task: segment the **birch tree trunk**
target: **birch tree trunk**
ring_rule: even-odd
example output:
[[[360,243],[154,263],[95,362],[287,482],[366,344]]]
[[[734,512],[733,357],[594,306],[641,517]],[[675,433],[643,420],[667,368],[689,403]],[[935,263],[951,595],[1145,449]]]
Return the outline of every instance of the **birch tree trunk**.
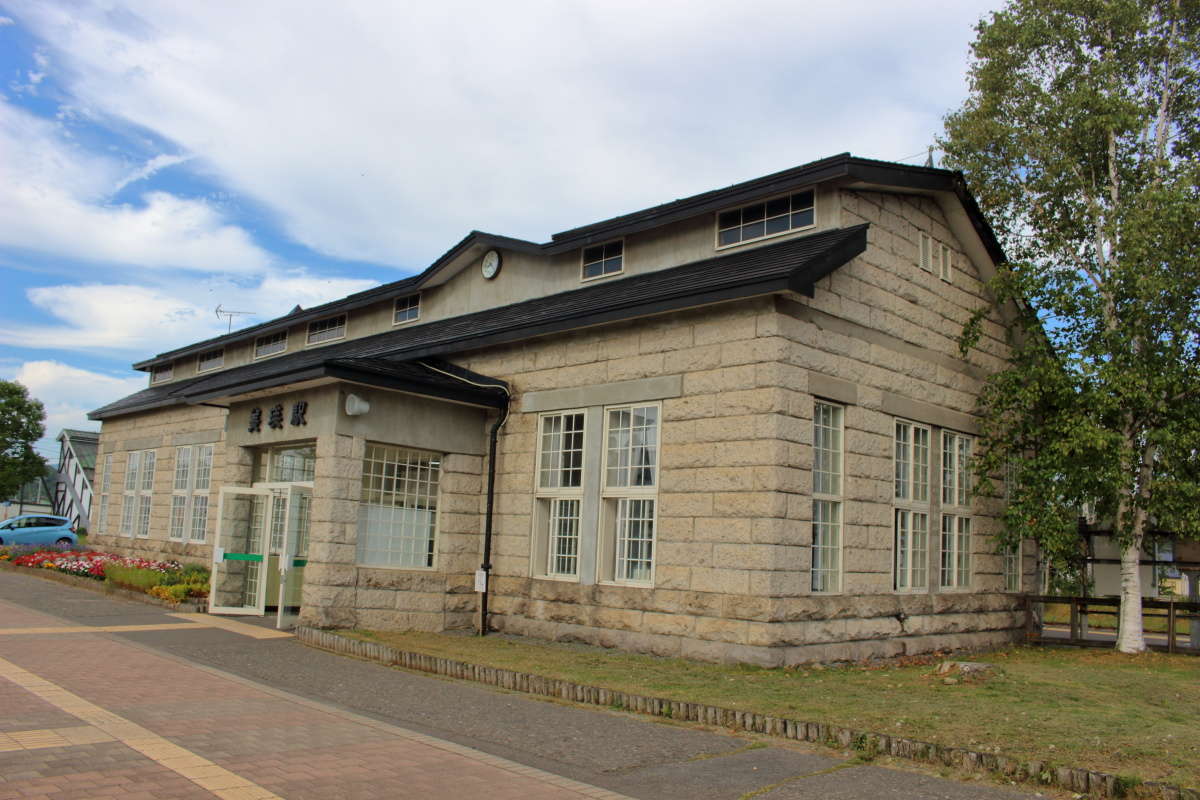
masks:
[[[1116,646],[1117,650],[1124,653],[1140,653],[1146,650],[1143,627],[1141,582],[1140,577],[1140,563],[1142,536],[1138,535],[1135,541],[1124,547],[1121,552],[1121,599],[1118,636]]]

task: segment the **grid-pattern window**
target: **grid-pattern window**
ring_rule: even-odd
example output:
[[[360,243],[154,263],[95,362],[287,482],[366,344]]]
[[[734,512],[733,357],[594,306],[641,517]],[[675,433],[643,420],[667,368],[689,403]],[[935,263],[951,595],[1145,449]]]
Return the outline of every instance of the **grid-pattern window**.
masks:
[[[106,454],[103,460],[102,472],[100,484],[100,498],[96,523],[97,532],[106,533],[108,529],[108,516],[110,501],[111,482],[112,454]]]
[[[260,358],[267,357],[285,352],[287,348],[288,332],[284,330],[275,333],[257,337],[255,341],[254,358]]]
[[[942,431],[942,505],[947,506],[968,507],[970,502],[970,461],[972,446],[972,437],[947,431]]]
[[[582,279],[586,280],[612,274],[620,273],[623,269],[623,239],[613,242],[584,248],[582,252]]]
[[[173,377],[173,363],[153,367],[151,374],[151,383],[157,383],[169,380]]]
[[[586,414],[582,411],[569,411],[543,415],[539,421],[539,445],[537,470],[538,536],[543,537],[546,544],[546,560],[537,570],[554,577],[577,577],[578,569],[583,483],[584,433]]]
[[[841,587],[841,572],[843,457],[843,423],[844,409],[840,406],[818,401],[814,405],[813,454],[813,493],[811,567],[811,589],[815,592],[839,592]]]
[[[929,513],[901,508],[895,508],[894,513],[895,558],[894,573],[894,588],[898,590],[908,590],[923,589],[927,587],[928,558],[928,529]]]
[[[928,427],[897,419],[894,425],[894,544],[893,587],[899,591],[923,589],[927,587],[928,563],[928,530],[930,510],[930,455],[931,431]]]
[[[420,314],[420,294],[415,294],[395,299],[393,324],[397,324],[405,322],[417,320]]]
[[[176,448],[172,501],[169,523],[170,539],[182,541],[204,542],[206,538],[208,503],[208,495],[210,487],[213,449],[212,444]]]
[[[429,568],[434,567],[440,455],[377,444],[368,444],[365,452],[358,526],[357,558],[361,565],[406,568]]]
[[[1011,546],[1004,548],[1002,552],[1004,585],[1007,592],[1021,592],[1021,546],[1019,542]]]
[[[309,324],[307,335],[307,343],[311,345],[323,343],[343,338],[346,333],[347,315],[344,314],[322,320],[315,321]]]
[[[146,450],[141,453],[140,484],[138,492],[137,505],[136,536],[140,538],[148,538],[150,534],[150,528],[156,460],[156,452],[152,450]]]
[[[726,246],[785,233],[789,231],[812,227],[815,223],[815,193],[811,189],[785,196],[723,212],[718,215],[718,246]]]
[[[971,563],[971,519],[970,515],[972,438],[964,434],[943,430],[941,434],[942,444],[942,501],[940,581],[943,588],[962,588],[970,585]]]
[[[930,428],[908,422],[897,420],[895,424],[894,466],[895,486],[895,500],[900,501],[910,501],[928,504],[929,498]]]
[[[197,357],[197,372],[204,372],[222,368],[224,359],[224,348],[218,348],[212,350],[201,352]]]
[[[316,459],[316,449],[314,444],[304,444],[278,447],[260,450],[255,455],[254,482],[310,482],[314,480]]]
[[[603,485],[606,536],[611,536],[612,567],[614,579],[619,582],[650,582],[653,578],[655,539],[660,408],[656,405],[635,405],[605,409],[605,473]]]
[[[941,563],[940,578],[942,587],[951,588],[960,588],[969,586],[971,569],[970,556],[971,534],[971,517],[947,513],[942,515],[941,549]]]

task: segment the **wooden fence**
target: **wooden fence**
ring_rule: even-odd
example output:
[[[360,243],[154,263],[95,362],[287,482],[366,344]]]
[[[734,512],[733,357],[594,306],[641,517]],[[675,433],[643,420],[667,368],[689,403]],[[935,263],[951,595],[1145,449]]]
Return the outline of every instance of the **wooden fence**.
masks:
[[[1026,597],[1026,636],[1031,643],[1093,647],[1112,647],[1116,639],[1120,600],[1115,597],[1100,597],[1035,595]],[[1147,646],[1154,651],[1200,655],[1200,602],[1151,599],[1143,598],[1143,622]],[[1067,606],[1070,617],[1065,621],[1047,620],[1047,606]],[[1156,620],[1165,620],[1165,626],[1156,624]]]

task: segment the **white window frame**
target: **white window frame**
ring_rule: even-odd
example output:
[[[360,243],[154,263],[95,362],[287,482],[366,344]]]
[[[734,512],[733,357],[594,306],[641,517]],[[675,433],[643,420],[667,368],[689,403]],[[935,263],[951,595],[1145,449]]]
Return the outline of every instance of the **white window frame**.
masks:
[[[156,366],[151,368],[151,372],[150,381],[152,385],[168,381],[173,378],[174,361],[166,365]]]
[[[1001,553],[1002,563],[1002,573],[1004,584],[1004,592],[1009,593],[1020,593],[1022,589],[1022,542],[1018,541],[1014,546],[1003,548]]]
[[[567,409],[543,413],[538,416],[534,484],[535,482],[534,546],[531,550],[531,574],[536,577],[578,582],[584,520],[583,514],[586,473],[586,436],[589,424],[587,409]],[[577,451],[566,450],[561,446],[567,418],[582,417],[579,431],[579,447],[578,486],[562,486],[561,459],[564,453]],[[543,472],[554,467],[545,463],[547,426],[553,420],[562,420],[564,425],[557,434],[561,445],[553,452],[560,460],[560,468],[555,471],[559,479],[543,486]],[[562,509],[573,503],[577,511],[574,520],[574,553],[558,553],[557,548],[559,536],[556,524],[569,518],[562,516]],[[574,572],[569,572],[558,569],[562,559],[574,559]]]
[[[919,232],[918,255],[918,264],[921,269],[927,272],[933,273],[933,240],[929,233]]]
[[[654,585],[658,546],[658,498],[661,474],[662,430],[662,407],[660,402],[636,402],[603,407],[602,456],[600,490],[600,533],[597,544],[599,549],[597,562],[600,582],[629,586],[650,587]],[[610,444],[612,432],[612,414],[624,411],[633,412],[642,409],[654,409],[652,483],[647,485],[609,485],[610,468],[621,469],[625,467],[611,465],[612,451]],[[648,561],[646,577],[636,578],[622,574],[621,565],[636,561]],[[649,536],[635,540],[625,535],[632,521],[649,527]],[[630,558],[636,540],[649,544],[649,558]],[[634,508],[644,509],[648,501],[651,511],[632,519],[628,513]],[[647,469],[645,464],[639,467],[630,463],[627,467],[631,484],[634,471]],[[632,418],[628,452],[634,453]]]
[[[893,422],[893,587],[896,592],[922,592],[928,589],[929,543],[931,512],[933,433],[931,426],[896,417]],[[918,455],[920,448],[918,439],[924,438],[924,465]]]
[[[943,243],[939,245],[939,256],[938,260],[939,268],[939,273],[941,280],[948,283],[952,283],[952,251],[947,244]]]
[[[213,444],[176,447],[172,477],[172,496],[168,526],[168,538],[173,541],[203,544],[207,542],[208,513],[212,471]]]
[[[818,194],[815,186],[808,186],[772,196],[755,202],[745,203],[718,211],[715,218],[715,233],[714,242],[716,251],[740,246],[749,243],[758,242],[802,231],[811,230],[817,227],[818,215]],[[794,211],[790,206],[787,214],[789,226],[783,230],[748,238],[740,238],[737,242],[721,243],[721,233],[725,230],[732,230],[735,225],[722,227],[721,216],[735,212],[743,213],[746,209],[760,205],[764,205],[764,228],[767,219],[765,205],[783,198],[791,198],[808,192],[812,192],[812,221],[806,225],[795,226],[791,225],[793,215],[809,210],[805,207]],[[741,228],[748,224],[740,221],[736,227]],[[785,216],[777,214],[769,219]]]
[[[588,282],[610,277],[624,273],[625,239],[621,238],[601,243],[589,245],[581,248],[581,266],[580,270],[581,281]],[[597,275],[588,276],[586,273],[588,265],[597,264],[603,265],[614,259],[619,259],[619,265],[617,269],[610,271],[604,271]],[[587,261],[587,251],[600,247],[601,251],[601,258]],[[618,245],[621,251],[614,256],[607,254],[609,246]]]
[[[103,471],[100,483],[100,500],[98,510],[98,517],[96,521],[96,532],[102,534],[106,533],[108,524],[107,517],[109,509],[111,485],[111,474],[113,457],[110,453],[105,455],[102,464]]]
[[[376,442],[367,442],[363,458],[363,486],[361,487],[355,565],[368,568],[429,572],[437,571],[439,559],[439,532],[441,516],[440,480],[444,456],[438,453]],[[368,473],[367,464],[373,448],[381,448],[418,460],[427,459],[431,464],[431,479],[422,483],[406,477],[404,482],[426,487],[426,493],[404,494],[411,499],[432,501],[432,524],[428,531],[424,557],[429,563],[419,564],[382,563],[365,557],[372,552],[380,552],[383,548],[370,546],[376,534],[369,534],[363,527],[373,524],[369,517],[374,513],[384,517],[384,512],[371,509],[391,509],[390,515],[395,519],[398,511],[421,507],[395,504],[371,503],[370,497],[377,487],[367,485],[368,477],[377,477],[372,473]],[[402,493],[398,490],[401,480],[398,469],[393,471],[391,489],[387,488],[389,477],[385,468],[379,476],[378,494],[381,502],[385,493],[398,498]],[[385,550],[389,553],[397,552],[396,548],[390,546]],[[394,527],[389,536],[397,536]],[[379,463],[402,463],[383,461]],[[395,540],[389,539],[389,546]],[[401,522],[400,529],[406,524]]]
[[[252,355],[252,360],[260,360],[279,356],[287,352],[289,344],[289,330],[285,329],[284,330],[258,336],[254,340]],[[282,341],[283,346],[280,350],[262,354],[260,354],[260,348],[267,340],[272,340],[267,344],[272,344],[278,341]]]
[[[954,431],[942,429],[940,451],[942,516],[939,530],[939,587],[943,589],[968,589],[972,582],[973,521],[971,515],[971,482],[970,463],[975,437]]]
[[[812,506],[810,560],[810,590],[812,594],[828,595],[839,594],[843,591],[844,577],[844,509],[845,473],[844,466],[845,444],[845,406],[822,399],[815,399],[813,406]],[[831,429],[837,433],[836,450],[818,447],[820,429]],[[818,450],[831,453],[832,458],[827,470],[818,470]],[[834,425],[821,425],[818,416],[822,414],[822,409],[831,409]],[[822,553],[830,554],[837,562],[831,566],[826,565]],[[832,534],[834,541],[831,545],[823,534]],[[822,475],[829,475],[829,480],[822,479]],[[824,532],[818,530],[818,526],[826,528]]]
[[[421,312],[421,293],[417,293],[398,297],[394,300],[393,307],[393,314],[392,325],[402,325],[416,322],[420,320]],[[400,306],[402,302],[406,302],[415,299],[415,303],[407,303],[404,309],[405,313],[411,310],[415,309],[416,313],[412,316],[401,319],[398,318],[401,311]]]
[[[343,313],[310,322],[307,329],[306,338],[306,347],[312,347],[321,346],[341,340],[346,338],[348,327],[348,313]],[[340,333],[336,335],[318,339],[314,341],[314,326],[334,322],[338,320],[342,321],[339,326],[315,332],[317,336],[321,336],[329,330],[336,330],[340,327]]]
[[[153,496],[153,485],[157,460],[157,454],[154,449],[131,451],[127,454],[123,496],[121,535],[132,538],[149,538]]]
[[[224,364],[225,347],[221,347],[198,353],[197,356],[196,371],[198,374],[217,370],[222,368]],[[218,354],[216,364],[211,366],[204,366],[205,359],[206,355],[211,357],[213,353]]]

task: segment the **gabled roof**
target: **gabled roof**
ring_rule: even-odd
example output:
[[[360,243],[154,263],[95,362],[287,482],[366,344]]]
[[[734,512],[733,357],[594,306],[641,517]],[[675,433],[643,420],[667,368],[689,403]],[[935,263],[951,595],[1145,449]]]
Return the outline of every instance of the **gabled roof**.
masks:
[[[95,466],[96,456],[99,444],[99,432],[85,431],[74,429],[62,429],[57,439],[68,442],[81,468],[85,470],[93,470]]]
[[[186,381],[151,387],[90,413],[89,418],[101,419],[183,402],[196,403],[320,377],[336,377],[335,370],[398,365],[568,330],[789,290],[811,294],[815,283],[866,249],[868,225],[863,224],[713,257],[677,267],[623,278],[500,307],[412,326],[263,360]]]
[[[364,291],[322,305],[159,354],[132,365],[141,371],[187,356],[392,298],[413,294],[446,278],[444,274],[465,253],[493,247],[532,254],[549,255],[564,252],[595,242],[606,241],[703,214],[718,211],[798,186],[839,179],[864,185],[899,188],[922,192],[949,192],[958,196],[974,228],[995,262],[1005,261],[1003,252],[959,172],[855,157],[846,152],[776,173],[554,234],[549,242],[539,243],[473,230],[419,274]]]

